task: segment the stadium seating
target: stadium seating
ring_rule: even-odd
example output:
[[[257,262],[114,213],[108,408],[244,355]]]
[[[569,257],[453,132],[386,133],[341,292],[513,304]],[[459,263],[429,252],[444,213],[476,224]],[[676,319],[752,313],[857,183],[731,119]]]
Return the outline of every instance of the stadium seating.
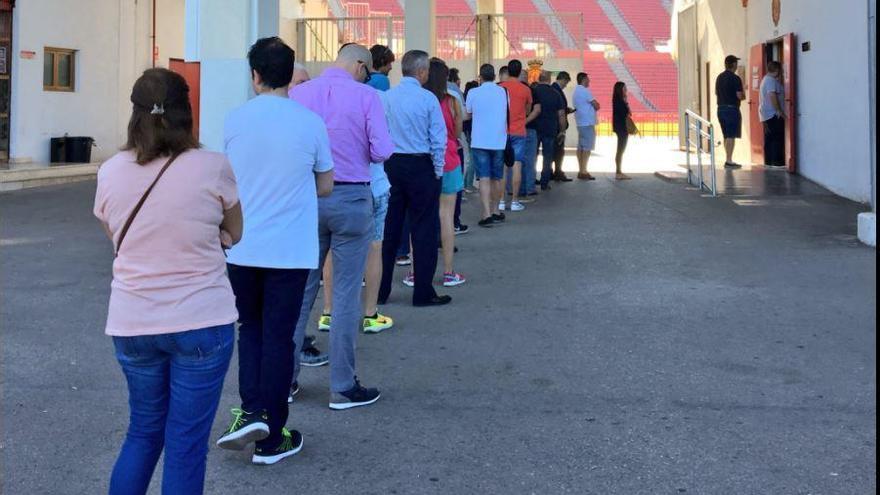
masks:
[[[647,99],[661,112],[678,112],[677,80],[677,69],[669,54],[656,52],[626,52],[623,57],[623,61],[638,83]]]
[[[470,7],[465,0],[441,0],[436,3],[437,13],[439,15],[460,15],[465,14],[469,15],[474,14]]]
[[[611,116],[611,95],[613,86],[617,79],[601,52],[593,52],[588,49],[590,43],[614,44],[623,52],[623,61],[634,77],[646,99],[657,109],[657,114],[674,114],[678,112],[676,67],[669,54],[657,52],[654,48],[656,42],[670,40],[670,17],[660,0],[611,0],[648,50],[643,52],[628,51],[629,47],[595,0],[546,0],[558,14],[580,13],[583,17],[583,34],[578,16],[560,15],[562,22],[574,38],[583,37],[585,51],[583,57],[584,71],[591,75],[593,92],[602,107],[599,118],[607,123]],[[437,27],[438,53],[441,57],[453,59],[464,49],[455,45],[455,41],[461,39],[474,40],[476,28],[467,21],[467,16],[474,14],[465,0],[438,0],[436,4],[439,17]],[[536,54],[531,50],[526,50],[523,43],[534,42],[548,44],[558,56],[571,57],[572,53],[564,49],[561,41],[540,16],[520,16],[512,15],[504,19],[505,33],[512,46],[511,56],[527,60]],[[350,6],[351,16],[404,16],[398,0],[350,0],[343,3]],[[504,0],[504,12],[510,14],[540,14],[532,0]],[[634,98],[630,98],[632,112],[640,115],[651,111]],[[470,28],[473,32],[464,34]]]
[[[622,49],[628,48],[622,38],[595,0],[550,0],[551,5],[557,13],[563,14],[570,13],[583,13],[583,31],[582,35],[587,43],[611,43]],[[579,20],[572,16],[563,16],[563,19],[573,37],[577,38],[580,31]]]
[[[647,50],[654,50],[655,42],[660,41],[667,42],[670,38],[670,15],[661,4],[660,0],[612,0],[627,22],[642,42]]]
[[[605,59],[604,54],[599,52],[586,52],[584,55],[584,72],[588,73],[591,80],[591,84],[590,88],[601,107],[599,114],[602,121],[610,121],[612,113],[612,105],[611,107],[613,87],[617,78]],[[630,98],[630,107],[633,113],[649,111],[636,98]]]

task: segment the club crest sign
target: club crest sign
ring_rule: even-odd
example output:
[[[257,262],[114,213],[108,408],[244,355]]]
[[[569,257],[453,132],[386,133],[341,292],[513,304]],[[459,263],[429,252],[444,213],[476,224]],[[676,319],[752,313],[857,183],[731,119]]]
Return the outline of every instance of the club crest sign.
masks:
[[[772,0],[772,7],[771,5],[772,13],[772,19],[775,26],[778,26],[780,20],[781,10],[781,0]]]

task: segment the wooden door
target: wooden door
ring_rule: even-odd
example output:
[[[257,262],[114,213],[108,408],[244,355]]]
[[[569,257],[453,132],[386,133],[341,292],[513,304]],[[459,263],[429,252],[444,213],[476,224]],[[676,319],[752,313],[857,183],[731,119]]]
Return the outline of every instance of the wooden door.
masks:
[[[784,93],[785,99],[783,105],[786,116],[785,153],[787,170],[791,173],[797,173],[797,124],[796,85],[797,79],[796,52],[796,34],[790,33],[782,37],[782,60]]]
[[[189,97],[193,115],[193,131],[194,135],[198,140],[199,134],[200,100],[200,62],[186,62],[181,59],[175,59],[173,58],[169,60],[169,69],[183,76],[189,87]]]
[[[766,60],[765,45],[762,43],[753,46],[750,51],[748,65],[748,74],[745,82],[748,87],[749,121],[750,119],[750,137],[752,162],[759,164],[764,163],[764,130],[763,125],[760,119],[759,107],[760,95],[760,83],[766,72]]]

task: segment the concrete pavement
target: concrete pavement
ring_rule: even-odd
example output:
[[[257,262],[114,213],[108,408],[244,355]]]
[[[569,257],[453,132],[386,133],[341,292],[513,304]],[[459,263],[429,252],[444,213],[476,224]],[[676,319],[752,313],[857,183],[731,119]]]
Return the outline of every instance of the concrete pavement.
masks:
[[[876,492],[876,274],[875,252],[855,240],[855,218],[862,207],[811,188],[797,200],[734,203],[733,198],[709,199],[648,174],[634,174],[634,180],[618,184],[602,173],[598,181],[557,185],[523,213],[508,213],[508,224],[488,231],[477,228],[476,196],[465,204],[465,219],[474,232],[458,238],[457,269],[469,277],[467,285],[442,291],[455,297],[450,307],[417,310],[405,304],[410,291],[398,282],[384,311],[396,319],[396,327],[384,334],[359,336],[359,376],[366,386],[380,386],[384,397],[374,406],[342,412],[328,410],[328,369],[305,369],[289,425],[304,432],[304,452],[274,467],[251,467],[248,454],[210,449],[207,494],[344,493],[393,494],[681,494],[857,494]],[[102,334],[110,278],[111,248],[90,214],[94,182],[0,194],[0,246],[2,393],[2,493],[103,493],[127,423],[126,390],[108,338]],[[227,426],[228,408],[237,404],[236,367],[232,365],[213,434]]]

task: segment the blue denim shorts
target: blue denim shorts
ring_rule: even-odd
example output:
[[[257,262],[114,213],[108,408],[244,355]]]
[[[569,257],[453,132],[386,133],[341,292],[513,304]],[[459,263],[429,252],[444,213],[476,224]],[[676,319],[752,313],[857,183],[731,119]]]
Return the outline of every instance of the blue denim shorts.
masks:
[[[578,126],[578,149],[584,151],[591,151],[595,150],[596,134],[595,126]]]
[[[389,192],[377,197],[373,196],[373,211],[374,233],[373,241],[380,242],[384,240],[384,235],[385,221],[389,204],[390,192]]]
[[[477,177],[481,179],[486,178],[497,180],[501,180],[504,175],[504,150],[491,150],[472,148],[472,157]]]
[[[727,105],[725,106],[720,106],[719,105],[717,115],[724,139],[734,139],[741,138],[742,118],[741,112],[739,108]]]
[[[526,163],[527,136],[522,136],[510,135],[508,139],[513,152],[515,162]]]

